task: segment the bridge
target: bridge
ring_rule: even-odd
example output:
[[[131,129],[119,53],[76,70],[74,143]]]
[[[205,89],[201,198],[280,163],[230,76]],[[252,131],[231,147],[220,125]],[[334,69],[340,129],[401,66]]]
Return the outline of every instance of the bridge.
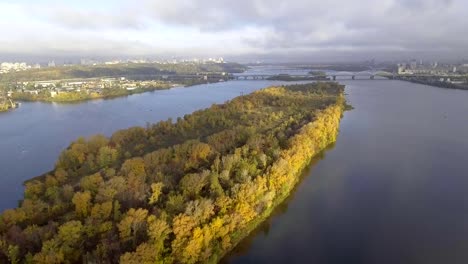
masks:
[[[251,75],[234,75],[230,77],[230,79],[235,80],[266,80],[273,77],[287,77],[301,79],[306,79],[315,80],[312,78],[316,78],[318,80],[333,80],[349,78],[353,80],[357,80],[358,79],[362,80],[367,79],[374,80],[376,76],[376,75],[361,76],[357,75],[345,75],[329,74],[320,76],[306,75],[279,75],[259,74],[253,75],[255,74]]]
[[[231,75],[229,79],[238,80],[266,80],[273,77],[283,77],[297,79],[299,80],[302,79],[306,80],[307,79],[313,80],[315,78],[318,80],[335,80],[339,79],[341,80],[345,79],[356,80],[364,80],[387,79],[394,79],[394,74],[386,72],[374,72],[366,71],[364,72],[342,72],[328,73],[324,75],[301,74],[245,74]],[[376,78],[377,76],[386,78]]]
[[[438,81],[447,82],[454,80],[459,80],[468,81],[466,75],[441,75],[419,74],[409,74],[401,75],[394,73],[383,71],[371,71],[353,72],[341,71],[339,72],[329,72],[324,75],[302,74],[284,74],[280,73],[276,74],[264,74],[260,73],[256,74],[236,74],[214,73],[184,74],[155,75],[156,79],[171,81],[198,80],[201,81],[213,82],[233,80],[245,81],[246,80],[267,80],[273,77],[291,78],[285,81],[326,81],[349,80],[396,80],[433,79],[437,79]]]
[[[460,79],[467,80],[467,75],[441,75],[419,74],[411,74],[401,75],[394,73],[382,71],[377,71],[373,72],[367,71],[362,72],[342,72],[328,73],[324,75],[315,76],[310,74],[248,74],[230,75],[230,79],[235,80],[266,80],[273,77],[288,77],[299,80],[304,79],[304,80],[308,79],[313,80],[314,77],[316,77],[318,81],[322,81],[330,80],[334,81],[339,80],[387,80],[408,79],[429,78],[438,79],[444,82],[449,81],[455,79]]]

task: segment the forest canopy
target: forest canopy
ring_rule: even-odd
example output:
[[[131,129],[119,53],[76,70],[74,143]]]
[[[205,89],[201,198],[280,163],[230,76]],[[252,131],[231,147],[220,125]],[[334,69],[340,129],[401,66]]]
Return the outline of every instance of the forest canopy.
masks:
[[[110,137],[99,135],[78,139],[62,152],[53,171],[25,183],[24,198],[18,208],[4,211],[0,217],[0,263],[215,263],[244,237],[286,197],[297,182],[301,172],[313,156],[335,141],[344,105],[343,86],[332,82],[267,88],[173,120],[117,131]]]

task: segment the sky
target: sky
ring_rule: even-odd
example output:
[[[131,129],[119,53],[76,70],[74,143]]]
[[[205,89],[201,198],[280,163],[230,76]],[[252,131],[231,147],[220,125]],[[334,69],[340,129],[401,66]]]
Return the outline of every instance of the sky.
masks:
[[[67,1],[47,0],[0,0],[0,57],[28,56],[89,57],[97,56],[102,57],[225,57],[235,59],[257,59],[337,61],[358,60],[364,59],[437,58],[457,59],[468,58],[468,1],[464,0],[292,0],[283,1],[275,0],[133,0],[71,0]]]

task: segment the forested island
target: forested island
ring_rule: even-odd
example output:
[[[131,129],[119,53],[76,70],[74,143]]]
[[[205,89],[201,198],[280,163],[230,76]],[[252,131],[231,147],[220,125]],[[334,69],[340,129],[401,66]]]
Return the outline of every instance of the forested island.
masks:
[[[343,94],[344,87],[336,83],[318,83],[267,88],[177,119],[164,121],[145,127],[136,127],[118,131],[109,138],[101,135],[78,139],[62,152],[53,171],[25,183],[24,197],[18,208],[4,211],[0,217],[0,263],[216,263],[272,212],[273,208],[286,198],[297,182],[302,171],[313,157],[336,140],[345,102]]]

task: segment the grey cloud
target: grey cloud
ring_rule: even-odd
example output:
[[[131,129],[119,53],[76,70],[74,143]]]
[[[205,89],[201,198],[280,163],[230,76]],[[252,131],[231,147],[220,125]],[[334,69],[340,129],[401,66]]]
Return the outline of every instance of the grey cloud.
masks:
[[[325,1],[295,0],[286,1],[246,0],[233,1],[225,0],[174,0],[169,4],[165,1],[146,0],[147,15],[153,19],[162,23],[184,27],[195,28],[201,31],[231,31],[249,27],[264,29],[262,34],[250,36],[239,36],[247,46],[261,50],[319,49],[380,50],[398,51],[437,50],[443,49],[447,45],[457,47],[457,52],[468,51],[460,43],[468,44],[468,39],[458,33],[468,26],[464,13],[468,11],[468,4],[461,0],[392,0],[376,1],[372,0],[350,1],[331,0]]]
[[[65,6],[40,11],[38,16],[48,23],[71,31],[84,30],[97,34],[113,30],[130,29],[143,34],[159,34],[152,26],[157,25],[167,30],[180,28],[198,32],[200,38],[207,36],[221,44],[225,41],[222,36],[235,33],[240,47],[235,51],[223,51],[228,55],[242,50],[246,53],[281,55],[290,54],[348,54],[381,54],[385,56],[414,53],[425,54],[463,55],[468,53],[468,35],[465,30],[468,26],[468,3],[464,0],[362,0],[358,1],[340,0],[236,0],[140,0],[137,4],[129,0],[123,0],[108,9],[78,9]],[[119,44],[120,50],[129,50],[136,53],[138,48],[142,53],[152,49],[152,43],[136,43],[120,39]],[[194,53],[193,44],[186,44],[188,48],[180,50],[189,53]],[[99,41],[89,43],[88,49],[100,50],[90,45],[99,45]],[[76,49],[84,50],[86,46],[77,46]],[[189,38],[186,43],[198,41]],[[205,50],[207,55],[213,50]],[[167,46],[166,51],[174,50]]]
[[[453,0],[440,0],[436,1],[432,0],[397,0],[396,3],[401,6],[405,8],[419,12],[423,11],[424,10],[429,10],[435,8],[442,8],[447,7],[453,4]]]
[[[70,12],[69,10],[54,15],[54,19],[61,22],[65,25],[71,28],[88,28],[92,29],[99,28],[129,28],[134,29],[141,28],[143,25],[138,21],[134,19],[129,19],[123,16],[118,16],[118,17],[105,14],[96,13],[90,12]]]
[[[42,11],[38,13],[37,10],[30,9],[30,13],[43,17],[48,22],[61,27],[74,30],[79,29],[95,30],[104,29],[140,29],[145,27],[145,23],[134,9],[107,10],[107,11],[87,9],[76,9],[65,6],[59,6],[57,7],[48,8],[46,9],[41,7]]]

